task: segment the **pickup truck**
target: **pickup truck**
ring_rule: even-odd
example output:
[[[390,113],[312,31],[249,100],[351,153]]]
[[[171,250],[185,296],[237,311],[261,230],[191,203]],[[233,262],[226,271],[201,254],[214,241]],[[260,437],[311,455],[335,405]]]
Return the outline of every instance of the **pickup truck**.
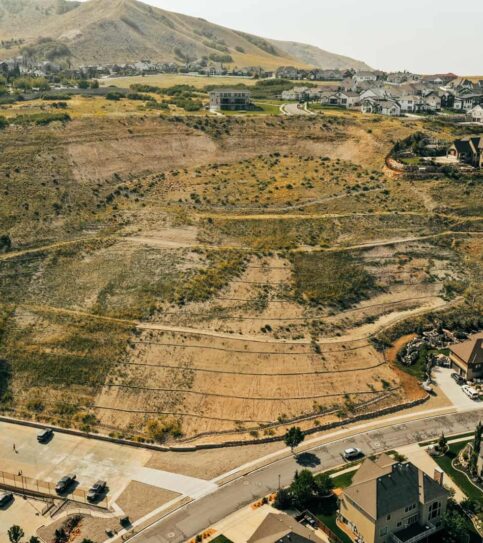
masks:
[[[75,474],[71,474],[63,477],[59,480],[55,488],[55,489],[58,494],[62,494],[66,492],[74,483],[76,480],[76,476]]]
[[[87,496],[87,500],[90,502],[94,502],[98,500],[105,494],[107,487],[107,483],[104,481],[97,481],[90,489],[88,492]]]

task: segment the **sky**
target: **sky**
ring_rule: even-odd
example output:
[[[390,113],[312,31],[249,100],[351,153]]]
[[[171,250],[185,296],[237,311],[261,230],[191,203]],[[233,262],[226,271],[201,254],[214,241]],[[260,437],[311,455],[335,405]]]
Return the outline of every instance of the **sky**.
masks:
[[[309,43],[335,53],[343,54],[366,62],[373,68],[387,70],[408,70],[419,73],[441,73],[452,72],[462,75],[483,75],[483,0],[261,0],[142,0],[146,3],[165,9],[204,18],[218,24],[270,38]]]

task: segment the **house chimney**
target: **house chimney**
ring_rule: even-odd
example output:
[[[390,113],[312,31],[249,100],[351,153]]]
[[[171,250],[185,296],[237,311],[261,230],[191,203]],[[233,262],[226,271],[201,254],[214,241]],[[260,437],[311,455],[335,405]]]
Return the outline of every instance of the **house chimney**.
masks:
[[[435,468],[434,473],[434,480],[439,484],[442,486],[443,486],[444,478],[444,471],[439,468]]]

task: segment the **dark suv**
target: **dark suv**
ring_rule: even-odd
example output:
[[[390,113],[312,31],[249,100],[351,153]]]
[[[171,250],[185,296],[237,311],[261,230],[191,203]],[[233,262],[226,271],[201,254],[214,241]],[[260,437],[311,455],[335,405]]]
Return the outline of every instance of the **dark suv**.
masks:
[[[48,442],[53,437],[54,433],[52,429],[50,427],[39,432],[37,436],[37,440],[38,442],[43,444]]]
[[[457,373],[452,373],[451,376],[459,386],[465,384],[466,381],[465,380],[462,376]]]
[[[107,488],[107,483],[104,481],[97,481],[90,489],[87,495],[87,500],[90,502],[95,502],[99,500],[105,493]]]
[[[71,474],[63,477],[59,480],[55,488],[55,489],[58,494],[62,494],[66,492],[73,485],[76,480],[76,476],[75,474]]]

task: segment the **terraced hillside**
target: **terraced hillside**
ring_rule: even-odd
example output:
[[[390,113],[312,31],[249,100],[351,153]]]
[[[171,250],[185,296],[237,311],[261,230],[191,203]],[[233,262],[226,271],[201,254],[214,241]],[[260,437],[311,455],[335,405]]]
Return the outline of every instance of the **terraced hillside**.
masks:
[[[123,115],[80,117],[63,124],[12,126],[0,132],[0,301],[1,410],[5,413],[142,439],[200,441],[247,439],[278,434],[295,419],[305,428],[424,397],[418,384],[389,364],[372,340],[397,323],[436,313],[481,314],[481,182],[442,178],[413,182],[384,169],[384,159],[395,141],[419,129],[450,139],[451,132],[428,121],[369,118],[361,115],[325,112],[308,118],[242,117]]]

